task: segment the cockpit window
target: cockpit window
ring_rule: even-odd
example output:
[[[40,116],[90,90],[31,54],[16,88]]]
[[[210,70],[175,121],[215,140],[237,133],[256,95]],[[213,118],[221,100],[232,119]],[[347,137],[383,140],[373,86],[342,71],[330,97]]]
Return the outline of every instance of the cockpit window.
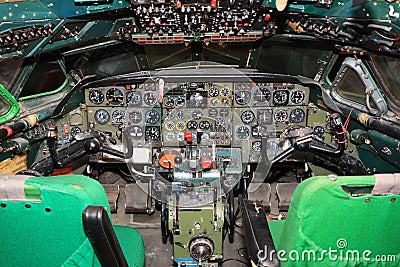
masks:
[[[385,94],[390,102],[394,104],[400,110],[400,97],[399,99],[400,91],[400,77],[399,73],[400,67],[400,59],[396,58],[387,57],[381,56],[371,57],[368,61],[369,65],[371,66],[375,73],[376,77],[385,89]]]
[[[3,116],[4,115],[9,111],[10,107],[9,103],[7,103],[4,99],[0,98],[0,116]]]
[[[19,97],[20,100],[24,100],[22,98],[47,94],[55,92],[61,89],[66,80],[66,77],[58,62],[38,62],[34,68],[23,88]]]
[[[0,64],[0,82],[4,87],[10,91],[10,89],[18,76],[19,72],[20,72],[23,61],[22,59],[17,59],[11,58],[11,59],[3,61]]]
[[[347,68],[343,76],[338,84],[336,88],[337,93],[342,97],[349,100],[353,101],[357,103],[364,104],[366,103],[365,86],[361,80],[357,72],[351,68]]]

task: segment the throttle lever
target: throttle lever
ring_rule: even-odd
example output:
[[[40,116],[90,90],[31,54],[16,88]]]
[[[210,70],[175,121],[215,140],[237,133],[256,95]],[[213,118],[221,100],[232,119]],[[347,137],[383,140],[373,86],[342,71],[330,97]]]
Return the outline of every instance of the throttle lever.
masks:
[[[49,147],[49,151],[55,168],[59,168],[63,165],[62,164],[59,159],[56,150],[56,143],[58,139],[58,131],[57,126],[53,125],[49,125],[46,132],[47,142],[47,143]]]
[[[338,113],[334,113],[330,115],[330,122],[335,132],[335,137],[337,138],[337,142],[340,143],[345,143],[346,141],[346,132],[344,128],[339,114]]]

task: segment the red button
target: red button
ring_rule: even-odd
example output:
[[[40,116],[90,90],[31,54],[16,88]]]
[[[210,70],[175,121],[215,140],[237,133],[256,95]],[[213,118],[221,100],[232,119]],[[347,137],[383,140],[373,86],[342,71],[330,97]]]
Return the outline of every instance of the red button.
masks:
[[[206,158],[202,158],[202,168],[205,169],[210,169],[212,165],[212,163],[210,159]]]
[[[211,0],[210,6],[212,7],[210,8],[216,8],[217,4],[217,1],[215,0]]]
[[[185,140],[189,143],[191,143],[193,139],[192,133],[190,132],[185,132],[184,135]]]

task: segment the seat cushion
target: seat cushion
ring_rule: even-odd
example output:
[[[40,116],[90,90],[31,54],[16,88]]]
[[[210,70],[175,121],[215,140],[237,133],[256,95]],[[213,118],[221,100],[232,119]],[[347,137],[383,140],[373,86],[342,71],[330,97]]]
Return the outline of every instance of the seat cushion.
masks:
[[[143,240],[140,234],[137,230],[127,226],[114,225],[113,227],[118,239],[120,245],[127,261],[129,267],[143,267],[145,258],[145,250]],[[101,265],[95,255],[94,267],[101,267]]]
[[[268,221],[268,226],[270,230],[274,243],[275,244],[277,245],[279,242],[283,229],[285,222],[285,220],[270,220],[272,221]],[[276,249],[279,249],[277,246]]]
[[[129,266],[132,267],[140,267],[144,266],[145,250],[143,240],[140,234],[137,230],[127,226],[123,226],[115,225],[114,228],[119,241]]]
[[[76,175],[30,178],[23,184],[26,198],[18,200],[0,199],[0,238],[1,242],[0,257],[0,266],[28,266],[32,267],[39,266],[91,266],[95,265],[100,266],[91,244],[85,233],[82,221],[82,213],[86,207],[92,205],[105,207],[110,218],[111,216],[107,198],[103,188],[98,182],[88,177]],[[128,227],[115,226],[115,230],[123,251],[130,266],[139,267],[144,266],[144,250],[143,241],[138,231]]]
[[[375,182],[375,176],[354,176],[350,177],[338,177],[333,182],[325,177],[318,177],[307,179],[299,185],[293,196],[292,202],[277,247],[288,252],[295,251],[301,254],[305,250],[316,252],[318,258],[323,257],[317,263],[313,262],[313,266],[353,266],[358,265],[363,266],[368,263],[361,257],[357,259],[351,256],[345,259],[347,254],[356,251],[361,255],[366,250],[371,251],[367,258],[371,258],[367,266],[377,266],[382,264],[374,259],[378,255],[396,255],[397,262],[390,266],[398,266],[400,259],[400,243],[398,239],[400,235],[400,196],[391,194],[380,196],[370,194],[357,196],[351,196],[344,190],[344,186],[354,188],[373,186]],[[340,259],[332,260],[327,255],[323,256],[323,252],[330,249],[340,251],[344,256],[337,255]],[[304,266],[304,262],[284,262],[282,265],[297,266]]]

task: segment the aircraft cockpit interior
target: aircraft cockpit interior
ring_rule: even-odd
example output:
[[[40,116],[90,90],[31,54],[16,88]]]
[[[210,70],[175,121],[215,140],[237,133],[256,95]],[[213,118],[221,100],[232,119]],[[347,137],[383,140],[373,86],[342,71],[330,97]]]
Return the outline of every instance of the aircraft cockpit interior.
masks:
[[[400,2],[395,0],[145,0],[0,0],[0,224],[0,266],[173,266],[177,267],[290,266],[399,266],[400,176]]]

